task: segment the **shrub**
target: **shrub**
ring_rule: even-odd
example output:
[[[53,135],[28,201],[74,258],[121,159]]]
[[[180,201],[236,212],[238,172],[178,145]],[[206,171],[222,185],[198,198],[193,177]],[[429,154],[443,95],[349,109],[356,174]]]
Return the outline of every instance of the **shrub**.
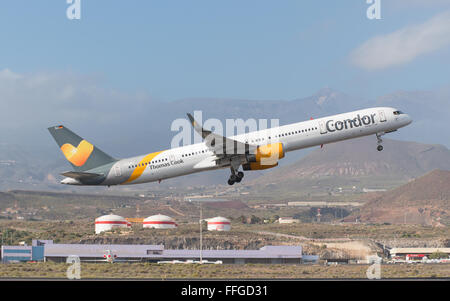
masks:
[[[448,254],[447,254],[443,252],[437,251],[435,252],[434,252],[427,258],[432,259],[445,259],[449,258]]]

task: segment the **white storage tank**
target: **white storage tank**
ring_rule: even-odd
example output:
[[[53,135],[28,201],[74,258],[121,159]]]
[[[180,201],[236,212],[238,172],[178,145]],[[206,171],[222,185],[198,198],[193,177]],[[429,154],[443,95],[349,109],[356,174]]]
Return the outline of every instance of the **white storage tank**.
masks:
[[[104,231],[108,231],[115,228],[127,228],[131,227],[131,223],[129,222],[124,218],[120,216],[112,214],[108,215],[106,215],[99,217],[95,220],[95,233],[98,234]]]
[[[207,220],[207,229],[210,231],[230,231],[231,227],[231,223],[229,219],[222,217],[219,216],[219,217],[212,218]]]
[[[177,226],[176,222],[170,217],[165,215],[158,214],[149,217],[143,220],[143,228],[167,229],[176,228]]]

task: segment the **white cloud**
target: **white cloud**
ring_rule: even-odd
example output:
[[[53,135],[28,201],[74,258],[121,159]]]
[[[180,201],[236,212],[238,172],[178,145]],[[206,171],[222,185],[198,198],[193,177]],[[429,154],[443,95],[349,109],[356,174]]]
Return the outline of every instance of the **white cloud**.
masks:
[[[37,143],[48,144],[51,140],[45,128],[53,125],[62,123],[85,133],[91,133],[93,137],[101,131],[107,129],[116,134],[133,128],[147,129],[144,125],[148,125],[148,118],[152,118],[158,113],[153,109],[158,106],[150,96],[133,93],[126,93],[107,87],[98,77],[67,72],[53,72],[19,73],[6,69],[0,69],[0,143]]]
[[[5,68],[0,73],[0,118],[3,128],[14,129],[25,124],[32,124],[38,120],[45,120],[45,122],[54,122],[67,119],[78,119],[87,122],[100,119],[98,112],[104,112],[103,118],[110,120],[118,120],[123,114],[123,110],[130,109],[130,102],[137,110],[150,101],[150,97],[131,94],[126,94],[116,90],[103,87],[101,79],[88,75],[82,75],[64,72],[17,73]]]
[[[23,77],[19,74],[15,73],[8,69],[2,69],[4,70],[0,70],[0,81],[11,80],[16,80],[21,78]]]
[[[435,16],[423,24],[408,26],[389,34],[377,36],[367,41],[356,49],[350,55],[350,59],[353,64],[359,67],[369,70],[376,70],[383,69],[413,61],[416,57],[436,51],[450,44],[450,10]]]

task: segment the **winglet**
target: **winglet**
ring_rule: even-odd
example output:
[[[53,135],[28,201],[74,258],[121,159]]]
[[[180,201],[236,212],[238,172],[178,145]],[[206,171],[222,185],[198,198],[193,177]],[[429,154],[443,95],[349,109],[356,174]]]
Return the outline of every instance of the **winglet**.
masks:
[[[187,115],[192,125],[195,127],[196,122],[192,115],[189,113],[187,113]]]
[[[195,131],[201,135],[203,137],[201,138],[206,138],[210,133],[211,135],[211,131],[204,130],[202,126],[197,122],[196,121],[190,113],[187,113],[187,115]]]

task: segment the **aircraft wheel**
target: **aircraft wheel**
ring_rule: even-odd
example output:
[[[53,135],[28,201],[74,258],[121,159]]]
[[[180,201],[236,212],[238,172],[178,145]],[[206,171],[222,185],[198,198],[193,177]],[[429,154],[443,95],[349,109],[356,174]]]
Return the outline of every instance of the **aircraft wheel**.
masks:
[[[239,171],[237,175],[239,179],[242,179],[244,177],[244,173],[240,171],[240,173]]]
[[[383,146],[382,145],[378,145],[377,149],[378,151],[382,151],[383,150]]]
[[[230,185],[232,185],[236,182],[234,181],[230,178],[228,181],[229,186]]]

